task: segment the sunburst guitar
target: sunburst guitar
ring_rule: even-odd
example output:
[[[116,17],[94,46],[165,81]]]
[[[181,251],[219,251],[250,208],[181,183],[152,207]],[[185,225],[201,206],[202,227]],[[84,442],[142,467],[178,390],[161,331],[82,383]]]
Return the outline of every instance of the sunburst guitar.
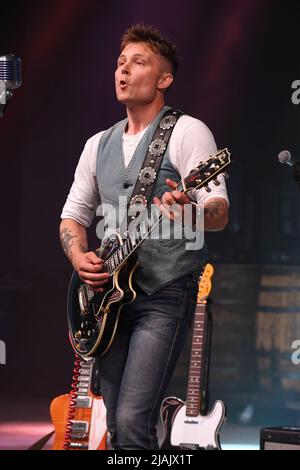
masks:
[[[205,342],[207,338],[207,298],[211,289],[211,278],[213,274],[213,265],[207,264],[200,279],[193,329],[186,402],[175,397],[169,397],[164,399],[161,406],[161,418],[164,430],[164,436],[161,448],[166,449],[179,448],[183,449],[204,450],[217,450],[221,449],[219,435],[222,425],[224,424],[226,412],[224,403],[219,400],[215,402],[210,412],[204,414],[204,402],[203,398],[206,392],[204,388],[207,385],[201,383],[205,375],[206,361],[206,351]]]
[[[72,389],[70,393],[59,396],[52,400],[50,407],[50,413],[55,430],[54,439],[52,450],[107,450],[107,442],[106,409],[102,397],[94,395],[91,390],[91,384],[93,360],[86,361],[78,358],[75,361]]]

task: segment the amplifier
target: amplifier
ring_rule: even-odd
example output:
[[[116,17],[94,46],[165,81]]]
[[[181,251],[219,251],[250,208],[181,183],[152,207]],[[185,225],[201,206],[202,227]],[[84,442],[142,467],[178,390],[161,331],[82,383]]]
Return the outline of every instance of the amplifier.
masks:
[[[262,428],[260,432],[260,450],[300,450],[300,427],[287,426],[285,427],[276,427]]]

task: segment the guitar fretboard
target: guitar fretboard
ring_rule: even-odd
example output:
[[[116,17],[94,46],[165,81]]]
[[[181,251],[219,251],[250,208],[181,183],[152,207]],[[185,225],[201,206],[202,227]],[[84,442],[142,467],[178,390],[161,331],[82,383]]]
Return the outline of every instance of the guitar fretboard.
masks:
[[[198,416],[200,411],[201,395],[200,389],[201,383],[201,378],[203,377],[204,361],[204,345],[206,325],[207,318],[206,317],[206,304],[197,304],[195,314],[192,337],[192,341],[190,361],[187,392],[186,407],[186,412],[187,416],[194,417]]]
[[[111,275],[125,262],[126,262],[131,254],[136,250],[143,240],[147,238],[151,231],[161,222],[162,216],[158,209],[156,210],[154,206],[152,208],[151,215],[142,220],[132,235],[127,237],[122,245],[118,247],[114,253],[104,262],[105,270]]]

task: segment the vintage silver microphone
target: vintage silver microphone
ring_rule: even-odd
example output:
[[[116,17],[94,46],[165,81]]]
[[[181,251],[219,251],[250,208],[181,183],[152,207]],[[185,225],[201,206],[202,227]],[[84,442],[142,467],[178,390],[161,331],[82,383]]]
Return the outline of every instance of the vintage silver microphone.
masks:
[[[2,117],[5,109],[7,105],[13,94],[13,90],[21,86],[22,81],[21,72],[21,59],[13,54],[6,55],[0,56],[0,117]]]
[[[298,184],[300,187],[300,163],[299,161],[294,159],[291,154],[288,150],[283,150],[278,154],[278,158],[279,162],[283,164],[287,164],[288,166],[293,167],[294,177],[295,180]]]
[[[282,150],[278,155],[278,159],[280,163],[289,165],[290,166],[294,166],[297,162],[293,159],[291,154],[290,151],[286,150]]]

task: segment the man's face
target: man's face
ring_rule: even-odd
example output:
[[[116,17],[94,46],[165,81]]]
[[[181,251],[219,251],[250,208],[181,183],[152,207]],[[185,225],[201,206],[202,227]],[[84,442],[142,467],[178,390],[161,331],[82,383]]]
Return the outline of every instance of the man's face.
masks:
[[[128,106],[143,105],[153,102],[159,92],[163,87],[162,83],[165,76],[170,74],[168,69],[168,65],[165,59],[151,50],[145,43],[129,43],[122,51],[117,63],[117,68],[115,72],[115,81],[116,93],[118,101]]]

